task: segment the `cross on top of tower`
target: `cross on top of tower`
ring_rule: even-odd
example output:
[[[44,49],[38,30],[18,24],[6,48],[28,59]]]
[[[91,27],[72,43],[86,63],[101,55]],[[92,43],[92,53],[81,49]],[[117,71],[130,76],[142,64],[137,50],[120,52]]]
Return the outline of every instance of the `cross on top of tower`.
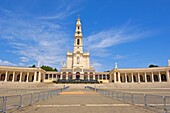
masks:
[[[77,23],[77,25],[81,25],[80,18],[78,16],[77,21],[76,25]]]

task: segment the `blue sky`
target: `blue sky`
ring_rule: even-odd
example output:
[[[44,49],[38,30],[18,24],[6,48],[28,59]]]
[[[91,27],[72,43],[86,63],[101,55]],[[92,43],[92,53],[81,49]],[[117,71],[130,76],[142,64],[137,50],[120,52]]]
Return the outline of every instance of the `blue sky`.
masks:
[[[115,61],[117,62],[119,68],[134,68],[147,67],[151,64],[155,64],[161,66],[167,66],[167,61],[170,57],[170,1],[168,0],[22,0],[0,0],[0,65],[26,66],[27,67],[40,61],[42,65],[48,65],[60,69],[62,61],[66,61],[66,53],[68,49],[73,50],[73,45],[75,26],[77,15],[80,15],[83,31],[84,51],[90,51],[91,57],[91,62],[94,62],[94,66],[97,71],[106,71],[114,68]]]

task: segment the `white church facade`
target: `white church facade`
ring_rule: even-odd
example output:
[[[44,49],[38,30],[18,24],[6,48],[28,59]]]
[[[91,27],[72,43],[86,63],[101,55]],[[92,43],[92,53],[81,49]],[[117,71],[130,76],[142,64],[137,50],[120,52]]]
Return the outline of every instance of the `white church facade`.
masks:
[[[88,52],[84,52],[83,45],[82,25],[81,24],[80,18],[78,18],[76,23],[76,27],[74,37],[74,47],[73,52],[67,51],[66,56],[66,63],[63,63],[62,68],[61,66],[60,72],[50,71],[46,71],[38,67],[36,68],[17,67],[7,66],[0,66],[0,82],[38,82],[36,83],[43,82],[50,82],[69,83],[75,83],[79,82],[86,83],[138,83],[159,82],[170,82],[170,60],[168,60],[168,66],[164,67],[144,68],[139,68],[119,69],[116,64],[115,67],[109,72],[96,72],[93,66],[90,65],[90,53]]]
[[[83,41],[82,28],[80,20],[80,18],[78,18],[76,24],[76,28],[74,36],[74,47],[73,52],[68,51],[66,55],[66,64],[63,64],[62,68],[60,69],[60,73],[63,80],[91,80],[95,79],[95,70],[94,68],[90,66],[90,53],[88,52],[84,52],[83,49]],[[88,76],[89,75],[91,76]]]

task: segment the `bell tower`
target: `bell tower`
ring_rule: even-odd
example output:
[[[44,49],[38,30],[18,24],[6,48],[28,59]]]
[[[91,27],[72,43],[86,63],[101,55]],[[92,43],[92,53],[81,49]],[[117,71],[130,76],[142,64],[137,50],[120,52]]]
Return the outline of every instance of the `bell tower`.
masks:
[[[76,28],[74,36],[74,53],[78,53],[76,52],[80,53],[83,53],[83,41],[82,30],[81,25],[80,18],[78,18],[76,24]]]
[[[76,22],[75,28],[74,39],[74,48],[73,52],[67,51],[66,58],[67,56],[67,62],[65,65],[63,62],[63,67],[61,69],[61,75],[65,75],[67,71],[69,76],[69,73],[71,78],[72,76],[72,79],[79,80],[81,79],[82,81],[84,78],[84,77],[85,72],[88,76],[88,73],[95,74],[95,70],[94,68],[90,66],[90,53],[88,51],[86,52],[83,51],[83,40],[82,29],[82,25],[80,19],[79,17]],[[87,78],[88,80],[88,77]]]

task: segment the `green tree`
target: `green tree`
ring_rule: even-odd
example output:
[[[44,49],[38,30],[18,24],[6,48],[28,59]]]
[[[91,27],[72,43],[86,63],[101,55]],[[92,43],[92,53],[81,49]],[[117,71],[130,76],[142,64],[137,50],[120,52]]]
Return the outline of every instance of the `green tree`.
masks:
[[[36,67],[34,63],[31,67],[30,65],[29,68],[35,68]]]
[[[103,72],[110,72],[110,70],[106,71]]]
[[[149,68],[158,67],[157,65],[151,64],[150,63]]]
[[[58,71],[57,72],[59,71],[55,68],[54,67],[54,71]]]
[[[42,64],[41,69],[48,71],[59,71],[55,68],[53,69],[52,67],[44,65],[43,66]]]

